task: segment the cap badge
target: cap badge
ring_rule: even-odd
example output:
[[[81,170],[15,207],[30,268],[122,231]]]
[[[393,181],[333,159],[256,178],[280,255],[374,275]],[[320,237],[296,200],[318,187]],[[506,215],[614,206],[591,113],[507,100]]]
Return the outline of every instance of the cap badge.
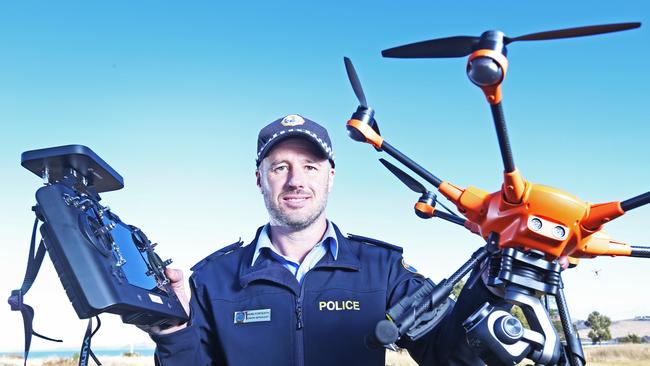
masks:
[[[282,126],[291,127],[305,124],[305,120],[300,116],[295,114],[285,116],[281,122]]]

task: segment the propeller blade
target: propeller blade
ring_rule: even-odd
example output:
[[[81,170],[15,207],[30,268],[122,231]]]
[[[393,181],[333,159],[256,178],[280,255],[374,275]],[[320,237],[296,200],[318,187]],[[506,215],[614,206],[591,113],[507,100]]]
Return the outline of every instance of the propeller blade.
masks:
[[[430,40],[409,44],[388,49],[382,51],[382,57],[401,58],[443,58],[460,57],[468,55],[473,52],[475,47],[478,43],[480,37],[466,36],[456,36],[454,37],[442,38]]]
[[[506,38],[504,43],[508,44],[515,41],[524,41],[545,40],[577,37],[594,35],[613,32],[628,30],[637,28],[641,26],[641,22],[633,22],[631,23],[622,23],[590,26],[571,28],[529,34],[513,38]]]
[[[408,187],[412,190],[417,193],[423,194],[427,192],[427,189],[423,185],[403,171],[391,163],[384,159],[380,157],[379,161],[399,179]]]
[[[348,77],[355,94],[358,100],[360,105],[367,108],[367,101],[357,74],[355,69],[351,61],[348,57],[344,57],[344,61]]]

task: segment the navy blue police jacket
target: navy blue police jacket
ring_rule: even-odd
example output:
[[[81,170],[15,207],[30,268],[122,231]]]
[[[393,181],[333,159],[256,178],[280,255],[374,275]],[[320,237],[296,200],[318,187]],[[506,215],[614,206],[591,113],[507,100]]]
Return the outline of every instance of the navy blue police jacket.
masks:
[[[267,365],[385,365],[385,349],[368,346],[368,340],[377,322],[385,318],[385,311],[405,296],[415,291],[426,280],[403,263],[401,248],[383,242],[344,236],[334,224],[339,246],[337,260],[329,252],[304,276],[302,284],[281,264],[263,252],[251,267],[260,227],[253,242],[246,246],[236,243],[212,254],[194,266],[191,278],[191,319],[188,327],[167,335],[151,335],[156,344],[156,363],[162,365],[223,365],[238,366]],[[469,348],[461,324],[467,317],[491,296],[485,287],[477,280],[477,285],[462,293],[458,302],[435,329],[416,341],[401,341],[399,345],[408,349],[412,357],[421,365],[485,365]]]

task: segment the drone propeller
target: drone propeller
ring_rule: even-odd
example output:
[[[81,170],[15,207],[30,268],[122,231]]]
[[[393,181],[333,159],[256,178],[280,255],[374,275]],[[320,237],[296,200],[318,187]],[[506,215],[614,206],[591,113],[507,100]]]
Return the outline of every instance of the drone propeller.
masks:
[[[382,56],[394,58],[442,58],[461,57],[466,56],[478,49],[482,37],[464,36],[456,36],[436,39],[414,43],[387,49],[382,52]],[[627,30],[640,27],[641,23],[637,22],[624,23],[600,25],[580,27],[534,33],[512,38],[506,37],[503,40],[505,45],[517,41],[525,41],[546,40],[587,36]]]
[[[378,135],[381,135],[377,122],[374,117],[374,110],[369,107],[357,73],[352,62],[348,57],[344,57],[344,61],[348,78],[355,94],[360,104],[356,112],[362,121],[366,122]],[[355,140],[357,139],[353,136]]]
[[[445,58],[462,57],[470,54],[478,44],[480,37],[468,36],[457,36],[423,41],[409,44],[388,49],[382,51],[382,57],[401,58]]]
[[[426,189],[421,183],[388,161],[380,157],[379,161],[409,188],[415,192],[424,195],[421,197],[429,197],[433,199],[431,203],[435,202],[443,207],[450,215],[445,214],[444,212],[434,211],[434,216],[463,225],[465,220],[461,219],[459,220],[460,216],[446,206],[437,199],[436,195]],[[448,216],[453,216],[453,219]]]
[[[374,117],[374,110],[367,105],[367,101],[357,73],[351,61],[348,57],[344,57],[344,61],[347,74],[349,80],[355,94],[359,102],[359,106],[354,114],[352,118],[367,124],[379,135],[381,135],[377,122]],[[356,141],[365,142],[366,140],[364,136],[354,129],[348,129],[351,138]],[[379,152],[381,150],[376,147]]]
[[[360,106],[368,108],[366,98],[364,93],[359,79],[355,69],[351,61],[348,57],[344,57],[344,61],[347,74],[353,90],[359,101]]]
[[[380,157],[379,161],[389,170],[401,181],[409,188],[414,192],[422,194],[426,194],[428,191],[422,184],[400,169],[388,161]]]
[[[600,25],[579,27],[557,30],[529,34],[513,38],[506,37],[504,41],[507,44],[517,41],[526,41],[545,40],[580,37],[615,32],[639,28],[642,24],[639,22],[633,22],[629,23],[623,23]]]

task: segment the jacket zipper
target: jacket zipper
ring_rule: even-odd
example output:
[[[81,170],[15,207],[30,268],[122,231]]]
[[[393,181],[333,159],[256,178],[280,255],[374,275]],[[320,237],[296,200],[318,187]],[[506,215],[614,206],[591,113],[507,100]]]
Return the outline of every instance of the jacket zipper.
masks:
[[[304,337],[303,330],[304,326],[303,315],[303,306],[304,294],[305,282],[308,272],[304,277],[301,285],[300,294],[296,301],[296,307],[295,309],[297,321],[296,326],[296,366],[303,366],[305,362],[304,361]]]

